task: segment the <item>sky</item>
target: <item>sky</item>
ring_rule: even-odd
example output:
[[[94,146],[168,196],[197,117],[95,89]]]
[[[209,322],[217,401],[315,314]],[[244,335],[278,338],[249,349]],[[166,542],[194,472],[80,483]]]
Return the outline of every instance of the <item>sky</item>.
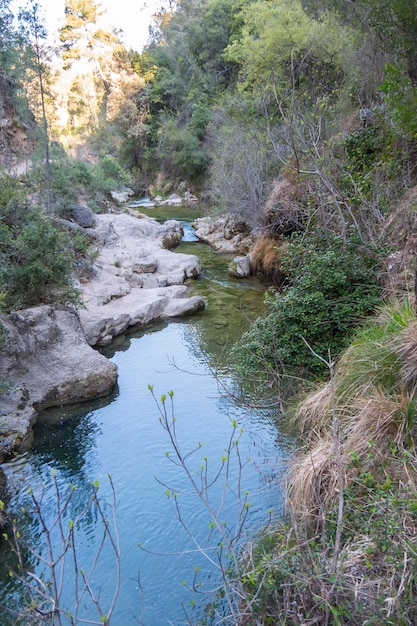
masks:
[[[132,48],[140,53],[147,41],[148,35],[148,29],[151,22],[151,17],[157,10],[161,4],[161,0],[100,0],[101,7],[106,10],[104,17],[108,23],[123,30],[122,40],[127,48]],[[36,0],[44,12],[45,22],[49,33],[52,38],[57,35],[58,29],[64,18],[64,8],[65,0]],[[24,4],[23,0],[15,0],[14,5],[19,5]]]

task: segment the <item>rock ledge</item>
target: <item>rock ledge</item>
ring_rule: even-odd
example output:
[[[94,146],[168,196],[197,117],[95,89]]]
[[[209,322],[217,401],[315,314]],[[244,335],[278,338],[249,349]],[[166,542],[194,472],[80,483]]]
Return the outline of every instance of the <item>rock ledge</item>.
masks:
[[[180,242],[182,233],[181,223],[173,220],[162,225],[153,219],[142,215],[108,214],[96,216],[94,227],[84,227],[96,249],[97,256],[92,279],[80,284],[85,306],[78,311],[71,307],[40,306],[0,316],[0,322],[4,329],[3,344],[0,351],[0,463],[7,459],[12,453],[30,444],[31,426],[36,420],[38,411],[49,407],[77,403],[109,394],[117,381],[117,367],[92,347],[107,344],[131,327],[150,323],[160,319],[188,315],[205,308],[203,299],[197,296],[190,298],[184,282],[187,278],[197,277],[201,271],[199,259],[193,255],[177,254],[168,249]]]

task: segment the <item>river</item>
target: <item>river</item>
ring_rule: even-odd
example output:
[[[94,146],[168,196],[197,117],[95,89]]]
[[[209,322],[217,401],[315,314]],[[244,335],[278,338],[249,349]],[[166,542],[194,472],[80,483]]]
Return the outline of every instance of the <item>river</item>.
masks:
[[[99,499],[111,521],[112,495],[108,475],[112,477],[116,496],[117,530],[120,541],[121,584],[111,626],[148,626],[179,625],[199,621],[220,579],[213,557],[218,552],[219,540],[212,528],[212,520],[200,497],[196,496],[182,468],[176,464],[172,446],[160,420],[160,412],[148,387],[152,385],[157,398],[172,390],[177,442],[184,455],[196,450],[187,459],[191,477],[201,481],[206,470],[209,483],[217,474],[218,468],[229,465],[227,478],[221,473],[209,490],[210,503],[218,511],[221,522],[227,530],[240,525],[242,509],[247,516],[244,531],[238,541],[250,540],[272,515],[279,515],[282,505],[279,482],[288,452],[288,442],[278,433],[275,408],[249,408],[241,405],[235,398],[239,383],[230,367],[230,348],[254,318],[263,313],[264,286],[256,280],[233,280],[226,275],[228,259],[196,240],[188,225],[190,212],[180,216],[186,227],[185,240],[177,250],[199,255],[204,275],[190,283],[190,290],[203,296],[208,304],[205,311],[191,317],[151,325],[117,339],[104,352],[119,368],[118,386],[110,396],[88,405],[50,410],[43,414],[34,428],[34,441],[31,449],[3,466],[12,496],[10,506],[37,551],[45,553],[45,537],[35,516],[30,513],[28,489],[41,500],[46,522],[52,520],[56,510],[55,482],[63,494],[69,482],[76,487],[64,521],[74,520],[91,494],[91,481],[100,481]],[[80,567],[89,568],[99,544],[101,523],[98,513],[93,511],[83,519],[77,530],[77,556]],[[92,581],[104,607],[108,606],[115,585],[116,567],[111,547],[107,541]],[[23,606],[18,582],[7,574],[13,558],[4,540],[0,547],[1,602],[10,608]],[[72,613],[74,600],[73,575],[67,572],[61,601]],[[23,556],[26,565],[40,576],[42,569],[26,549]],[[91,619],[91,605],[85,602],[80,610],[80,617]],[[10,626],[16,622],[3,611],[0,626]],[[227,450],[233,432],[233,443],[239,437],[239,444]],[[196,541],[208,551],[196,551]],[[113,522],[108,522],[114,534]]]

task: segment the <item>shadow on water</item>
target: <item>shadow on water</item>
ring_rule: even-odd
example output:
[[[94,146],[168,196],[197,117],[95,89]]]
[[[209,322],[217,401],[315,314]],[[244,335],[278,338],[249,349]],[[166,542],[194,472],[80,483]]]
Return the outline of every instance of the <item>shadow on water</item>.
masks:
[[[79,480],[82,475],[85,462],[87,455],[92,453],[95,446],[96,439],[100,434],[100,428],[94,417],[95,412],[115,402],[119,394],[119,389],[117,384],[113,391],[105,397],[86,403],[61,407],[54,407],[40,413],[34,428],[34,438],[32,448],[32,459],[35,465],[41,466],[52,461],[66,476],[69,481],[75,477]],[[71,454],[67,454],[69,446],[71,447]]]

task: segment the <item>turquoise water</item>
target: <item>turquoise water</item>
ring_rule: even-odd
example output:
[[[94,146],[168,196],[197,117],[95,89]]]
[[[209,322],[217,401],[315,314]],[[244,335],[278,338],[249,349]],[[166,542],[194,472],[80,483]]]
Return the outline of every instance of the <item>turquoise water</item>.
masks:
[[[199,243],[186,243],[180,250],[200,254],[204,269],[204,276],[191,284],[192,291],[206,297],[207,309],[196,316],[158,324],[118,339],[105,352],[117,365],[119,372],[118,388],[108,397],[92,404],[46,412],[35,426],[33,448],[4,467],[13,497],[9,506],[18,513],[20,506],[28,501],[27,492],[30,486],[38,498],[42,495],[46,519],[53,519],[56,509],[53,471],[58,486],[63,491],[69,482],[77,486],[66,516],[66,523],[75,518],[89,497],[92,481],[100,481],[99,495],[112,529],[112,494],[107,476],[112,476],[117,500],[117,528],[120,539],[121,585],[111,624],[115,626],[185,624],[200,617],[220,579],[216,566],[219,538],[211,528],[212,519],[200,498],[196,496],[182,468],[176,464],[173,448],[159,419],[160,413],[147,386],[152,384],[157,398],[172,390],[178,444],[184,454],[192,453],[187,460],[191,476],[201,482],[201,467],[207,465],[208,481],[213,480],[226,456],[231,460],[227,477],[221,474],[209,489],[209,499],[225,528],[238,528],[242,503],[246,498],[249,504],[245,530],[238,542],[249,539],[267,522],[272,509],[277,516],[282,505],[279,481],[287,453],[287,444],[277,430],[274,410],[241,407],[233,396],[239,384],[233,377],[229,359],[230,347],[254,318],[263,311],[263,285],[252,281],[236,281],[226,278],[225,269],[228,260]],[[80,567],[88,568],[100,541],[101,523],[98,514],[93,512],[83,519],[77,535],[77,553]],[[107,541],[92,581],[106,611],[115,586],[116,568],[114,556]],[[21,606],[16,583],[7,576],[8,568],[3,566],[1,601],[12,607],[13,601]],[[34,517],[27,513],[20,518],[36,547],[44,552],[44,537]],[[61,602],[72,612],[74,601],[73,574],[67,573]],[[81,611],[82,617],[96,618],[90,603],[85,602]],[[240,437],[238,446],[229,453],[227,449],[234,425],[233,441]],[[3,543],[1,557],[4,565],[11,557]],[[0,621],[2,626],[14,623],[4,615]],[[25,553],[28,564],[32,557]],[[196,550],[196,541],[203,550]]]

